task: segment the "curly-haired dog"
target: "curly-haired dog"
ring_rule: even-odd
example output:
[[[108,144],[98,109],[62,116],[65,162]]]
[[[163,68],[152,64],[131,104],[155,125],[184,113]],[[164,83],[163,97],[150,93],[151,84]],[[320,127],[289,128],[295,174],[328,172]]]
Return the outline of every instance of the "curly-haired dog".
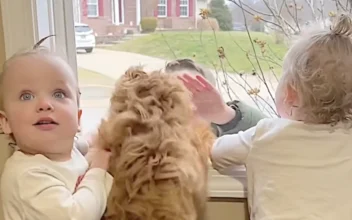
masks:
[[[200,120],[195,119],[193,114],[190,94],[178,79],[173,76],[155,72],[148,74],[137,68],[130,68],[117,83],[111,102],[110,112],[107,119],[103,121],[99,129],[99,145],[112,151],[112,156],[110,172],[115,178],[109,198],[105,219],[128,220],[197,220],[204,219],[207,195],[208,152],[214,139],[210,126]]]

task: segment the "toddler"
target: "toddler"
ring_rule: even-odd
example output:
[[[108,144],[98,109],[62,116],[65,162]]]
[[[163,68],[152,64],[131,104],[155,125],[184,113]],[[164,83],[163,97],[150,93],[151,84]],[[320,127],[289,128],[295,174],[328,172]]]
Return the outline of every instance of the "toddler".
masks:
[[[211,155],[214,168],[223,174],[230,175],[232,168],[241,165],[245,165],[247,169],[248,187],[248,201],[251,219],[322,220],[352,219],[352,213],[352,149],[351,145],[352,137],[351,122],[352,114],[352,22],[349,17],[342,15],[337,18],[337,23],[328,30],[314,31],[301,38],[290,48],[285,57],[283,65],[283,75],[276,92],[276,106],[281,118],[263,119],[254,127],[234,135],[226,135],[218,138],[214,144]]]
[[[96,220],[100,219],[106,208],[106,202],[112,183],[112,177],[106,172],[108,165],[110,153],[98,148],[93,148],[88,151],[87,160],[74,145],[74,138],[79,128],[79,123],[81,112],[79,108],[79,94],[78,83],[71,68],[63,60],[43,49],[37,48],[32,50],[15,55],[6,62],[3,71],[0,76],[0,101],[1,105],[0,122],[3,132],[12,137],[16,144],[16,150],[6,162],[1,179],[1,197],[5,218],[7,220],[35,219],[42,220],[56,219],[65,220],[73,219]]]

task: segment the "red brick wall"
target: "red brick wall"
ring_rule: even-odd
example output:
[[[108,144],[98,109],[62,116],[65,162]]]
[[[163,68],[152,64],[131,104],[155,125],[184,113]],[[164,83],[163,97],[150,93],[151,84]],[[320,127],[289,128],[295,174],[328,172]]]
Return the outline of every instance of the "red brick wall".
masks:
[[[146,17],[153,17],[154,15],[154,11],[157,5],[158,0],[141,0],[141,18]]]
[[[111,0],[101,0],[103,5],[103,14],[99,14],[99,16],[95,18],[91,18],[87,17],[84,13],[81,14],[81,22],[90,25],[93,30],[99,35],[106,35],[109,33],[115,33],[114,29],[120,29],[122,30],[128,28],[134,29],[140,24],[136,24],[136,0],[124,0],[124,24],[112,29],[114,25],[112,21],[112,17]],[[179,0],[168,0],[172,2],[171,7],[169,10],[168,17],[164,18],[158,18],[158,28],[181,30],[191,29],[195,28],[196,17],[197,13],[194,12],[190,13],[190,17],[179,17],[177,10],[179,6]],[[154,16],[154,12],[157,6],[157,0],[141,0],[141,18]],[[195,4],[196,0],[189,0],[193,5],[189,7],[195,9]],[[84,12],[84,4],[82,4],[82,10],[80,11]],[[116,32],[122,32],[120,31],[116,30]],[[85,0],[81,0],[84,2]]]
[[[194,16],[194,11],[190,13],[189,12],[189,17],[180,17],[179,14],[179,0],[178,1],[172,0],[168,1],[172,1],[171,8],[171,16],[167,18],[158,18],[158,28],[167,28],[167,29],[171,28],[177,30],[195,29],[196,16]],[[189,9],[194,10],[195,6],[195,1],[197,0],[189,0],[192,5],[189,6]]]
[[[99,11],[103,13],[102,14],[100,13],[98,17],[88,17],[83,13],[81,13],[81,22],[84,23],[88,24],[98,35],[104,35],[108,34],[107,31],[107,27],[111,25],[112,25],[112,15],[111,4],[111,0],[99,0],[103,2],[102,3],[103,9]],[[82,12],[85,10],[84,7],[84,2],[81,6]]]

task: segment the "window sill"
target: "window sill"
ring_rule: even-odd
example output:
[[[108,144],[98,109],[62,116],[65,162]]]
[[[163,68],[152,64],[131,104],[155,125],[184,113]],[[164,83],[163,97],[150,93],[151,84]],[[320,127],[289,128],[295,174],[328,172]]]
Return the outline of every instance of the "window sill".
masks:
[[[215,170],[211,168],[210,167],[208,180],[209,196],[212,198],[246,198],[247,196],[247,189],[246,184],[247,182],[246,173],[245,169],[240,168],[235,171],[232,177],[225,176],[220,174]]]

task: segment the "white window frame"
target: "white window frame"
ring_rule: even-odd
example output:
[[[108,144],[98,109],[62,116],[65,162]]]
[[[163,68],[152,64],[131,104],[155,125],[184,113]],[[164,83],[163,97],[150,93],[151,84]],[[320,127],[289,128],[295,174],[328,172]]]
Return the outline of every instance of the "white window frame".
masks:
[[[87,0],[87,17],[90,18],[94,18],[99,17],[99,0],[93,0],[96,2],[94,3],[90,3],[89,0]],[[88,6],[91,6],[89,5],[94,5],[96,8],[96,14],[92,15],[89,14]]]
[[[36,1],[40,2],[44,0],[27,0],[23,1],[7,0],[1,0],[1,5],[6,58],[8,58],[18,51],[23,49],[30,48],[42,37],[38,27]],[[47,25],[48,30],[45,34],[53,32],[56,37],[53,38],[54,48],[58,54],[68,61],[68,62],[75,72],[77,78],[77,67],[75,41],[74,24],[74,18],[73,5],[71,1],[63,0],[46,0],[49,2],[47,11],[50,21],[50,25]],[[246,180],[245,170],[240,168],[235,170],[234,170],[232,178],[220,175],[215,170],[210,170],[210,179],[209,186],[210,190],[209,194],[213,197],[244,198],[246,197],[246,190],[243,184]]]
[[[182,4],[181,2],[182,0],[180,2],[179,8],[180,6],[180,17],[189,17],[189,5],[190,1],[189,0],[185,0],[188,2],[186,4]],[[186,7],[187,9],[187,15],[182,15],[181,12],[181,7]]]
[[[160,17],[167,17],[168,15],[168,13],[167,8],[168,4],[167,0],[165,0],[165,4],[160,4],[160,0],[158,0],[157,9],[157,16]],[[159,7],[164,7],[165,9],[165,15],[160,15],[159,13],[159,9],[158,11]]]

